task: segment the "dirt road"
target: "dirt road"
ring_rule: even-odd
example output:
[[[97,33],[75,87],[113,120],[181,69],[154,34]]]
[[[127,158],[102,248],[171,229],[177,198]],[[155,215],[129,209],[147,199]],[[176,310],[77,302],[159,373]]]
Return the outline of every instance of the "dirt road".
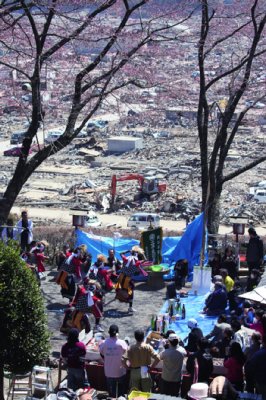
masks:
[[[72,225],[72,218],[69,214],[69,209],[43,208],[38,208],[30,207],[28,210],[29,214],[32,219],[55,221],[62,221],[63,224],[67,224]],[[96,213],[100,221],[103,226],[109,226],[113,225],[119,228],[127,228],[127,222],[130,212],[127,216],[123,216],[115,214],[104,214]],[[179,220],[175,221],[171,220],[165,220],[161,219],[161,225],[164,231],[181,231],[185,228],[186,224],[185,220]],[[219,232],[221,234],[227,234],[232,233],[232,227],[228,226],[220,225]],[[266,236],[266,226],[259,226],[261,227],[256,227],[257,233],[262,236]],[[20,215],[22,208],[20,207],[13,207],[12,212]]]

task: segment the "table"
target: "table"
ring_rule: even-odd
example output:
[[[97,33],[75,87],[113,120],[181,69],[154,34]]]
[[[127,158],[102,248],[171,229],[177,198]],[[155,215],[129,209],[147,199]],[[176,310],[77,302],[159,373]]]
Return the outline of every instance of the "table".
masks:
[[[147,283],[149,287],[150,285],[153,289],[157,290],[161,289],[165,287],[165,282],[163,278],[163,275],[168,274],[170,270],[171,269],[164,269],[161,271],[157,272],[151,271],[147,271],[148,275],[148,279]]]

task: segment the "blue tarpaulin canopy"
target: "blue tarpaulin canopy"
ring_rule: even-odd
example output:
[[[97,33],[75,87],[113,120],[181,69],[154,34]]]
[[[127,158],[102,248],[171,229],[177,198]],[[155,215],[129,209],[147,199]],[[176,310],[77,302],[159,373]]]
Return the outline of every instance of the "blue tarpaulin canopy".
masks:
[[[178,242],[174,249],[169,249],[164,255],[165,259],[167,257],[171,261],[176,261],[182,259],[187,259],[189,264],[189,269],[190,273],[193,269],[193,266],[199,263],[202,244],[203,232],[204,217],[204,213],[202,213],[196,218],[188,225],[184,234]]]
[[[192,222],[188,226],[183,236],[181,237],[167,237],[163,238],[162,247],[162,257],[164,262],[172,263],[180,259],[187,259],[189,263],[190,271],[192,271],[194,265],[198,264],[201,250],[203,233],[203,212]],[[139,245],[139,241],[134,239],[119,237],[119,234],[114,233],[114,237],[107,237],[95,235],[91,233],[86,233],[80,230],[76,230],[76,247],[84,243],[87,247],[89,252],[92,254],[93,260],[96,260],[98,254],[102,253],[107,256],[108,254],[108,250],[114,248],[116,252],[116,257],[120,257],[119,253],[130,249],[135,245]]]

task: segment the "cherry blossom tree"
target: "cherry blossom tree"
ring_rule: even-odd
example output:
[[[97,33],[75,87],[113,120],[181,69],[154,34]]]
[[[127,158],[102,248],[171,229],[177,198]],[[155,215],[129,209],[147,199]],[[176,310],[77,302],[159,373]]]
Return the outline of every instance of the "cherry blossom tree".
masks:
[[[259,78],[259,66],[265,64],[266,45],[265,34],[266,13],[264,1],[256,0],[250,2],[234,1],[230,7],[220,7],[220,4],[206,0],[201,0],[201,15],[200,38],[198,44],[199,94],[197,121],[198,133],[200,144],[202,201],[202,209],[206,210],[209,232],[217,233],[219,225],[220,199],[224,184],[229,181],[266,160],[265,154],[258,154],[251,149],[249,160],[240,163],[238,167],[229,173],[226,169],[226,160],[230,150],[241,134],[241,125],[248,118],[248,114],[258,102],[265,98],[265,78],[263,84]],[[210,77],[206,71],[213,71]],[[250,103],[245,99],[253,99]]]
[[[5,221],[24,184],[41,163],[68,145],[78,134],[107,99],[111,99],[115,92],[129,85],[141,86],[148,72],[142,66],[142,75],[140,66],[144,54],[149,51],[148,45],[163,33],[170,36],[173,28],[187,20],[193,11],[182,8],[179,3],[163,8],[158,0],[93,0],[87,1],[39,0],[30,1],[22,0],[2,0],[0,12],[0,72],[9,71],[13,81],[2,82],[2,88],[6,84],[5,90],[11,92],[15,100],[21,105],[20,99],[23,94],[14,82],[24,80],[23,88],[28,90],[28,106],[21,107],[21,113],[28,118],[29,126],[22,145],[21,153],[13,174],[0,201],[0,223]],[[59,139],[52,143],[43,145],[39,143],[37,133],[50,122],[61,117],[64,123],[64,130]],[[38,149],[36,154],[30,156],[30,149],[33,141],[37,141]],[[138,73],[134,74],[134,62],[139,68]],[[129,65],[133,66],[131,72],[126,69]],[[9,82],[11,87],[7,89]]]

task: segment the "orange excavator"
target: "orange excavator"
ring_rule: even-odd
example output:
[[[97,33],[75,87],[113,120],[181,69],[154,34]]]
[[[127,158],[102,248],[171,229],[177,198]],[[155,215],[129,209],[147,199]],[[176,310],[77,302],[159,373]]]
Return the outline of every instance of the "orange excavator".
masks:
[[[118,177],[115,175],[112,176],[111,187],[111,199],[112,204],[114,204],[116,195],[116,192],[117,182],[124,181],[133,180],[137,180],[139,183],[139,190],[144,196],[146,195],[150,196],[149,195],[157,193],[162,193],[166,191],[166,183],[160,183],[158,179],[159,178],[149,177],[145,177],[142,175],[134,173]]]

